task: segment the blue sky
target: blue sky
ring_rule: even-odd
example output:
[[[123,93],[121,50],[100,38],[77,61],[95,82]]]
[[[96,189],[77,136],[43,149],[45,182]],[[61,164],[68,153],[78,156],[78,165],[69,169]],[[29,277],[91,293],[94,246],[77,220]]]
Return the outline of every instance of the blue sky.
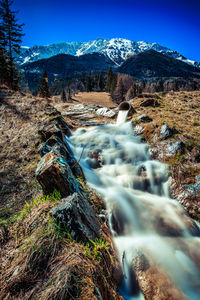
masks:
[[[26,34],[23,40],[23,45],[29,46],[38,45],[43,45],[66,41],[86,41],[95,39],[100,37],[105,38],[120,37],[138,41],[142,40],[152,42],[156,42],[179,52],[188,58],[200,61],[200,0],[139,0],[88,0],[84,1],[76,0],[35,0],[31,1],[23,0],[14,0],[13,8],[19,10],[18,18],[20,22],[25,22],[24,31]]]

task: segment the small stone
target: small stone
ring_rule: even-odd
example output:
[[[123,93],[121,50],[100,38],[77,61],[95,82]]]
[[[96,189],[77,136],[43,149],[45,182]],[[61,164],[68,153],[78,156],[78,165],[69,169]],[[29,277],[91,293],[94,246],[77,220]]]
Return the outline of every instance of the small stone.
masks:
[[[137,124],[134,128],[134,133],[137,135],[139,135],[143,133],[144,132],[144,128],[142,126],[138,125]]]
[[[168,125],[164,124],[161,128],[159,139],[165,139],[172,136],[174,133],[173,129],[171,129]]]
[[[172,144],[173,145],[168,145],[166,151],[166,155],[169,156],[173,156],[177,154],[177,153],[183,149],[184,145],[184,143],[180,141],[178,141]]]
[[[112,118],[113,117],[116,115],[116,112],[113,110],[106,108],[108,107],[102,107],[104,108],[100,108],[96,110],[96,114],[99,115],[106,117]]]
[[[152,118],[151,118],[145,114],[138,116],[135,120],[143,122],[151,122],[152,120]]]

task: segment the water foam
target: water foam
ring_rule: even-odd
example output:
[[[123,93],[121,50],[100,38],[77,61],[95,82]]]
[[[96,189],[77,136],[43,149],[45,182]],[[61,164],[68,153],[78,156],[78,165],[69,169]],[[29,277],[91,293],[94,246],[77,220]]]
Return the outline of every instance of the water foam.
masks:
[[[102,125],[85,129],[81,128],[76,131],[68,141],[77,159],[81,156],[80,163],[82,167],[88,183],[91,187],[101,194],[105,202],[109,218],[109,224],[124,272],[124,283],[122,293],[125,299],[141,299],[142,295],[131,290],[132,283],[130,273],[132,262],[136,254],[135,248],[142,251],[164,269],[171,279],[184,294],[188,299],[193,300],[199,299],[199,286],[198,282],[199,274],[193,258],[198,256],[197,247],[196,245],[200,245],[200,241],[198,237],[193,237],[193,235],[198,234],[199,230],[188,217],[179,203],[174,200],[169,198],[168,177],[168,170],[167,166],[157,161],[151,160],[149,152],[149,146],[141,141],[141,138],[135,135],[131,123],[123,123],[125,112],[119,118],[117,124]],[[91,158],[91,153],[96,153],[96,157]],[[190,230],[194,228],[195,234]]]

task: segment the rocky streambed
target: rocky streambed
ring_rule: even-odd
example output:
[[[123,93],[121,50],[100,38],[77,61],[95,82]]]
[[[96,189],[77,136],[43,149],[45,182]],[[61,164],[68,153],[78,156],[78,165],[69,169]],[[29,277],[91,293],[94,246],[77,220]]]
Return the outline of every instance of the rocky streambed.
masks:
[[[37,167],[36,176],[45,195],[51,195],[56,191],[60,192],[59,200],[53,204],[47,201],[48,205],[43,202],[39,204],[30,204],[30,211],[17,221],[4,222],[1,241],[3,274],[1,278],[2,291],[0,297],[8,299],[48,299],[69,299],[70,295],[75,298],[88,299],[122,299],[118,288],[123,286],[126,274],[123,268],[127,258],[122,253],[118,256],[112,241],[108,226],[110,218],[100,195],[87,186],[83,171],[79,163],[84,154],[80,153],[79,159],[75,158],[68,142],[72,130],[82,126],[88,127],[100,124],[110,123],[116,115],[116,110],[113,111],[113,115],[97,115],[96,111],[101,107],[82,106],[66,109],[62,117],[59,112],[50,105],[48,109],[48,120],[40,123],[38,130],[40,137],[40,144],[38,144],[41,159]],[[135,253],[129,273],[132,283],[131,288],[135,296],[141,290],[146,299],[188,299],[174,283],[167,274],[162,264],[157,262],[151,252],[138,246]],[[179,259],[184,265],[185,257],[180,253],[186,252],[199,268],[199,258],[194,249],[199,247],[198,226],[188,217],[186,212],[178,208],[180,217],[184,219],[184,224],[191,235],[187,240],[182,237],[178,228],[169,222],[165,222],[167,211],[163,211],[159,218],[154,220],[154,212],[157,207],[150,207],[151,212],[151,219],[155,221],[157,227],[170,245],[170,249],[179,253]],[[39,229],[44,230],[48,218],[54,221],[61,235],[62,243],[49,255],[39,256],[35,253],[43,253],[53,246],[47,241],[47,249],[37,236]],[[176,140],[171,140],[162,136],[157,139],[152,148],[152,157],[161,160],[166,157],[166,153],[170,153],[170,159],[180,153],[182,144],[178,145]],[[147,138],[147,126],[155,119],[151,116],[147,118],[140,118],[135,125],[135,133],[142,134]],[[89,151],[88,158],[95,163],[90,168],[99,166],[102,162],[102,157],[96,151]],[[174,196],[181,195],[178,179],[172,173],[171,185]],[[124,230],[120,222],[120,212],[116,213],[112,219],[113,227],[118,233]],[[148,192],[150,184],[147,177],[145,180],[145,170],[141,169],[142,183],[139,177],[136,186],[145,186]],[[31,268],[32,256],[36,254],[35,266],[42,264],[43,271]],[[36,246],[25,252],[17,251],[18,247],[29,249],[30,238]],[[194,274],[194,290],[198,291],[198,283]],[[162,128],[159,136],[168,132],[169,128]],[[136,106],[131,118],[140,111]],[[117,242],[123,244],[129,242],[119,238]],[[17,249],[11,244],[14,239]],[[179,241],[178,248],[174,238]],[[158,242],[158,252],[162,251],[160,247]],[[190,184],[198,184],[198,176],[197,181]],[[27,285],[27,280],[32,283]],[[11,264],[7,268],[9,260]],[[88,113],[91,118],[87,119]],[[108,112],[107,108],[102,110]],[[163,144],[163,148],[159,146]]]
[[[193,286],[188,287],[188,292],[180,290],[174,283],[173,279],[179,282],[178,273],[171,278],[170,273],[175,271],[166,272],[166,265],[161,261],[165,259],[165,252],[169,251],[169,255],[180,252],[180,259],[186,267],[187,254],[198,265],[194,244],[199,243],[199,239],[195,240],[191,236],[199,236],[200,232],[197,225],[187,215],[182,208],[177,207],[175,213],[175,207],[171,212],[174,218],[180,218],[183,227],[179,227],[177,220],[173,220],[172,216],[168,215],[167,209],[163,207],[160,212],[158,205],[154,207],[144,199],[144,204],[151,215],[150,219],[156,227],[156,231],[162,236],[166,236],[162,242],[155,236],[155,244],[158,248],[162,248],[163,255],[159,264],[154,255],[158,250],[153,249],[153,254],[151,247],[144,248],[143,242],[138,244],[138,240],[133,239],[133,243],[129,246],[135,251],[131,265],[129,260],[129,265],[130,271],[126,272],[124,268],[124,259],[126,260],[122,250],[119,256],[118,255],[121,265],[121,276],[117,277],[117,285],[123,287],[125,278],[128,276],[130,281],[129,285],[131,297],[137,299],[140,289],[146,299],[187,299],[190,292],[195,298],[198,293],[198,285],[196,285],[198,271],[195,271],[194,277]],[[63,199],[61,203],[51,211],[51,215],[63,226],[67,226],[76,240],[88,242],[91,239],[99,238],[99,225],[97,220],[95,220],[95,214],[91,209],[91,202],[85,206],[87,198],[83,189],[76,180],[77,176],[84,178],[81,168],[75,158],[68,141],[64,134],[58,133],[53,136],[42,146],[41,151],[42,159],[37,170],[37,179],[43,187],[44,192],[48,193],[52,192],[53,187],[61,191],[63,197],[68,194],[75,192],[73,195]],[[112,230],[116,231],[119,236],[116,241],[116,244],[121,243],[127,244],[131,242],[128,238],[123,239],[125,227],[123,214],[118,209],[111,212],[112,224]],[[134,188],[145,191],[151,192],[151,184],[147,176],[141,173],[138,179],[134,179]],[[91,168],[98,168],[102,163],[97,150],[89,150],[88,162]],[[172,150],[168,150],[171,156],[175,155],[180,148],[175,143],[171,145]],[[63,128],[64,126],[69,138],[70,130],[61,118],[57,118],[57,130],[61,119]],[[109,223],[109,217],[104,209],[99,215],[105,222]],[[189,235],[186,240],[183,236],[183,229],[187,231]],[[171,130],[168,128],[164,128],[160,130],[164,132]],[[192,238],[190,242],[190,250],[188,247],[188,238]],[[54,154],[62,156],[62,159],[57,159]],[[84,145],[84,136],[85,132],[83,128],[83,136],[82,145]],[[157,177],[156,181],[158,185],[162,183]],[[51,181],[46,183],[46,180],[50,175]],[[80,153],[80,161],[82,158],[82,153]],[[145,226],[145,218],[142,225]],[[71,166],[71,171],[67,166]],[[187,253],[185,257],[182,253]],[[125,299],[129,296],[124,295]],[[76,112],[76,119],[78,114]],[[194,288],[194,295],[192,289]]]

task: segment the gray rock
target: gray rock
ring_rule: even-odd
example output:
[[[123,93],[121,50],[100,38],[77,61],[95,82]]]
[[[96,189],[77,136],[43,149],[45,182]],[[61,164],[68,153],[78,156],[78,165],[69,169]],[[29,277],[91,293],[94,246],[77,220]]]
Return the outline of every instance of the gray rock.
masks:
[[[177,153],[183,149],[184,145],[184,143],[180,141],[178,141],[172,144],[173,145],[168,145],[166,149],[166,155],[169,156],[173,156],[177,154]]]
[[[53,135],[60,135],[61,137],[60,129],[58,129],[53,123],[49,123],[49,122],[45,124],[39,128],[38,133],[41,138],[42,141],[46,141]]]
[[[140,135],[144,132],[144,128],[140,125],[136,125],[134,128],[134,132],[136,135]]]
[[[100,224],[96,216],[93,208],[88,203],[84,198],[77,193],[76,193],[63,199],[61,203],[50,211],[51,216],[56,219],[56,220],[60,225],[63,229],[67,229],[70,233],[73,238],[78,241],[87,242],[91,239],[92,241],[99,237]]]
[[[141,250],[135,249],[135,252],[134,257],[132,263],[132,264],[134,268],[134,270],[141,271],[146,271],[150,266],[147,256],[143,255],[145,254],[140,251]]]
[[[152,121],[152,118],[151,118],[145,114],[139,116],[135,119],[138,121],[144,122],[148,122]]]
[[[57,128],[59,128],[62,132],[63,134],[69,137],[70,135],[71,137],[71,131],[69,127],[65,121],[63,120],[62,116],[59,116],[55,118],[54,121],[56,122]]]
[[[102,116],[111,118],[115,116],[116,115],[116,111],[110,109],[106,107],[104,107],[97,109],[96,112],[97,115],[101,115]]]
[[[62,114],[53,106],[49,104],[48,103],[45,107],[45,114],[49,116],[58,116]]]
[[[79,105],[72,106],[68,108],[65,112],[62,112],[62,115],[65,116],[70,116],[72,118],[84,121],[86,121],[95,117],[96,117],[95,111],[95,107],[90,105],[77,104]]]
[[[62,154],[66,155],[66,149],[65,151],[64,146],[61,139],[55,135],[51,136],[45,143],[43,143],[39,149],[39,151],[42,158],[45,154],[46,154],[50,152],[55,146],[57,147],[57,151],[54,152],[58,154],[64,153]]]
[[[159,139],[165,139],[172,136],[174,133],[173,129],[171,129],[168,125],[164,124],[161,128]]]

